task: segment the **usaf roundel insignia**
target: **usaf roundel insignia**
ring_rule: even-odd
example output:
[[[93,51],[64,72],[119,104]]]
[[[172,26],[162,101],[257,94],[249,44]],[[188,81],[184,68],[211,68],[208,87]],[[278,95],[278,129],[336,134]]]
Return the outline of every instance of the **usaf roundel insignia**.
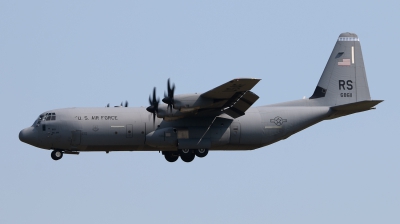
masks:
[[[279,116],[275,117],[274,119],[270,119],[270,122],[273,123],[274,123],[278,126],[284,125],[282,124],[285,122],[287,122],[287,119],[284,119]]]

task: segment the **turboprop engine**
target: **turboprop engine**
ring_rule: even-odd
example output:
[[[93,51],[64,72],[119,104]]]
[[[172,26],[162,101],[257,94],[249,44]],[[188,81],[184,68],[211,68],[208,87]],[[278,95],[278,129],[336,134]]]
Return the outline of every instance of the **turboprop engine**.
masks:
[[[177,95],[174,97],[174,101],[173,108],[178,110],[183,113],[188,112],[194,111],[211,105],[215,102],[213,101],[215,100],[203,97],[199,94],[180,94],[182,95]]]

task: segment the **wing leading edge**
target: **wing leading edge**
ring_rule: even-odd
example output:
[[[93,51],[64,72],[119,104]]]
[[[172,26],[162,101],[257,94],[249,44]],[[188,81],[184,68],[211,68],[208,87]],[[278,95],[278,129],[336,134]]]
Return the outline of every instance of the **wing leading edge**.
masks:
[[[216,99],[231,99],[236,93],[241,92],[243,93],[252,89],[261,79],[247,78],[237,78],[223,84],[217,87],[202,94],[201,95],[202,97]]]

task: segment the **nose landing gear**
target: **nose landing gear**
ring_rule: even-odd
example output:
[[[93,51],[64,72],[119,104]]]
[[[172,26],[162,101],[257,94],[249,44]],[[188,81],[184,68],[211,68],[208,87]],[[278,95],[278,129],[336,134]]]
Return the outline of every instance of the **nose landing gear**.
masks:
[[[62,158],[63,156],[63,152],[58,150],[53,150],[53,152],[51,154],[51,158],[54,160],[58,160]]]

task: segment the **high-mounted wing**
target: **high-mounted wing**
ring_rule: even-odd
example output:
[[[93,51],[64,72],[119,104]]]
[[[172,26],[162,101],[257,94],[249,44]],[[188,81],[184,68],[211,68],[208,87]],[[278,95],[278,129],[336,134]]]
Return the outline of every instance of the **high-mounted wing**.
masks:
[[[244,115],[246,110],[259,98],[257,95],[250,91],[261,79],[245,78],[239,78],[230,81],[211,90],[200,95],[206,98],[211,98],[217,101],[220,100],[222,101],[227,100],[222,107],[223,112],[234,118]]]
[[[251,90],[260,80],[261,79],[245,78],[238,78],[232,80],[213,89],[202,94],[201,95],[202,97],[216,99],[231,99],[235,94],[240,93],[244,93],[247,91]]]
[[[261,79],[243,78],[238,78],[230,81],[202,94],[183,94],[172,96],[174,94],[165,94],[166,97],[163,99],[163,103],[172,104],[165,109],[164,110],[162,105],[157,112],[157,116],[166,120],[172,120],[194,116],[217,116],[224,113],[234,118],[244,115],[246,110],[259,98],[257,95],[250,91]],[[170,89],[170,84],[168,84],[168,89]]]

